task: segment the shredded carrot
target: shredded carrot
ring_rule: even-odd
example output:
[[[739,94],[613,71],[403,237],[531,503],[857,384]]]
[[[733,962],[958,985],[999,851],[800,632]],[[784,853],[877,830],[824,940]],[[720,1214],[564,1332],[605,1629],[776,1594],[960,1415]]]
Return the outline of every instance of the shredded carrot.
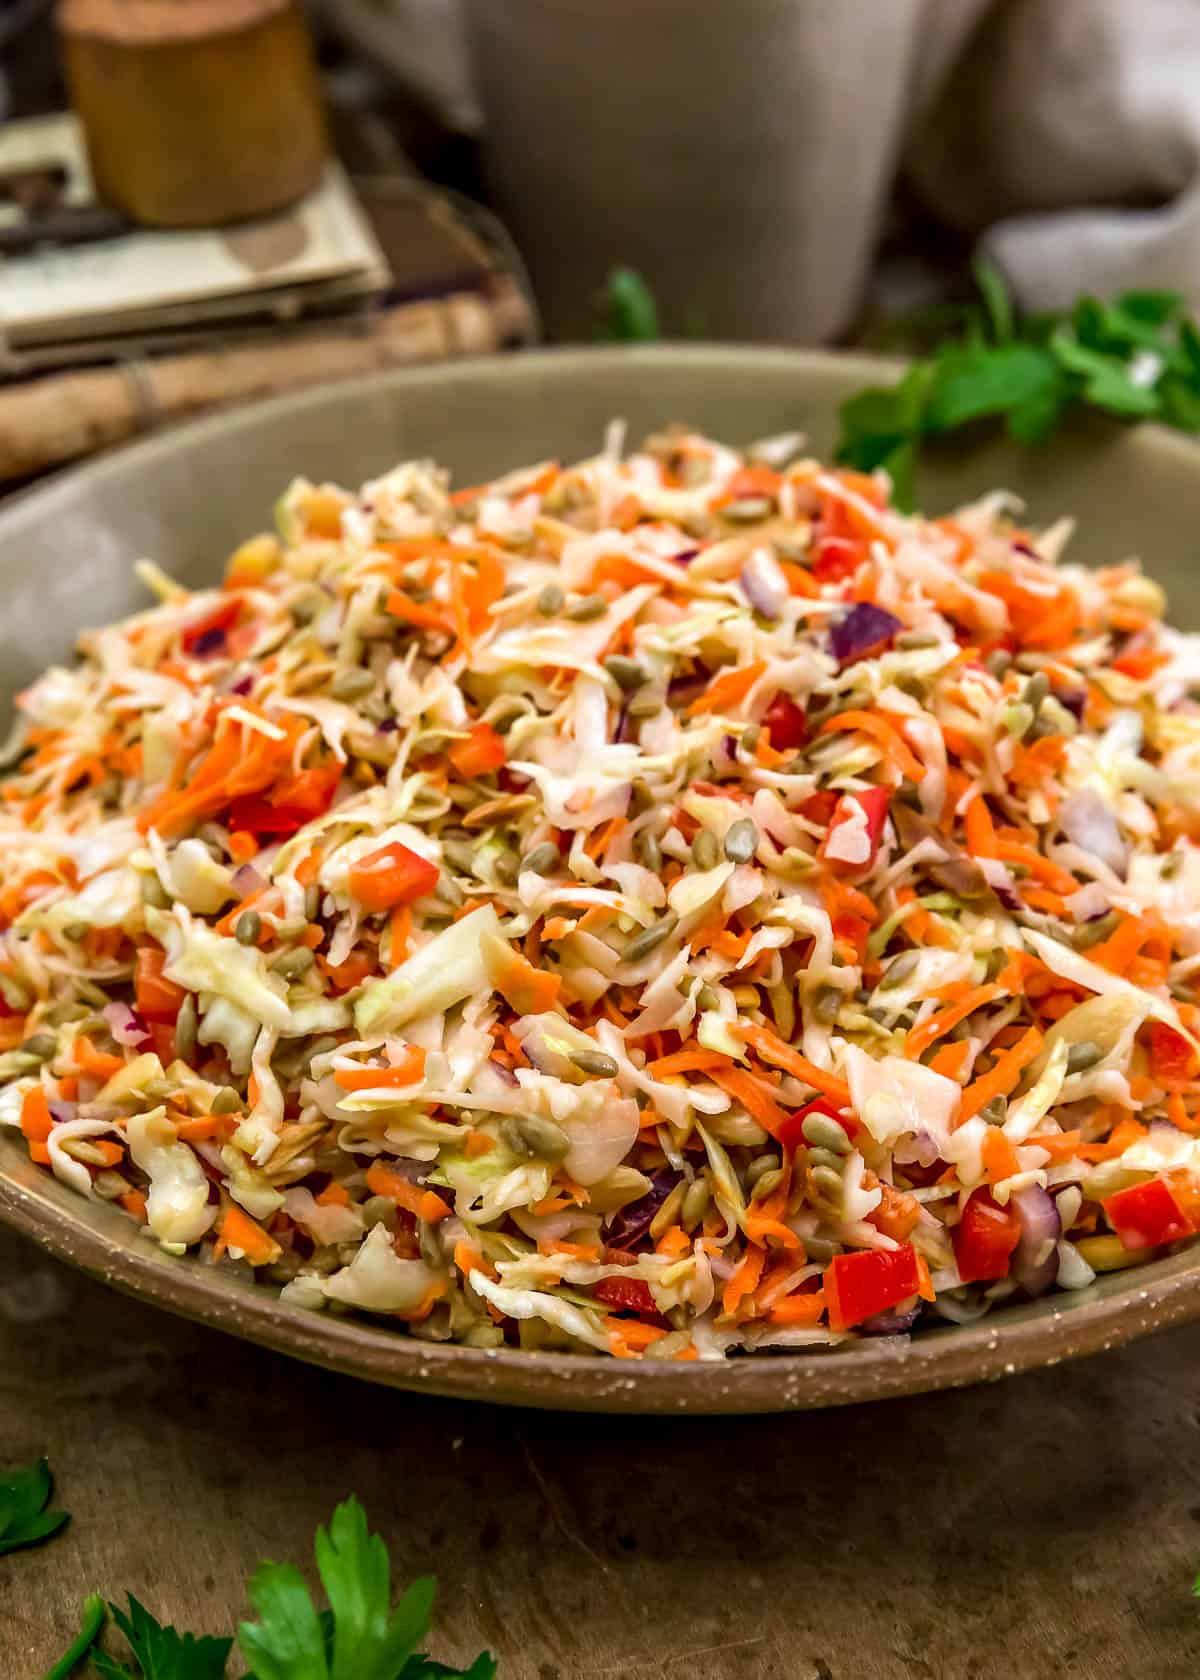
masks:
[[[836,731],[854,731],[866,735],[880,747],[888,761],[908,780],[919,783],[925,775],[925,767],[916,757],[892,719],[900,714],[888,714],[852,709],[835,714],[821,723],[817,734],[823,736]]]
[[[393,1066],[341,1068],[335,1070],[335,1081],[343,1090],[386,1089],[410,1086],[423,1078],[426,1056],[425,1050],[417,1046],[407,1045],[401,1062]]]
[[[938,1040],[975,1012],[1004,995],[1004,989],[995,982],[971,989],[956,1001],[910,1030],[905,1038],[904,1055],[910,1059],[917,1059]]]
[[[760,1025],[738,1023],[732,1030],[753,1048],[762,1060],[802,1080],[838,1105],[848,1107],[850,1103],[850,1091],[846,1082],[828,1071],[820,1068],[785,1043],[772,1030]]]
[[[450,1216],[452,1208],[438,1195],[415,1184],[377,1160],[369,1168],[366,1177],[367,1186],[371,1193],[394,1201],[402,1208],[428,1223],[436,1223]]]
[[[240,1250],[248,1262],[255,1267],[274,1263],[282,1253],[280,1245],[255,1221],[234,1203],[229,1202],[218,1220],[218,1230],[227,1248]]]
[[[1003,1055],[989,1072],[978,1078],[965,1089],[959,1103],[958,1118],[960,1123],[970,1118],[995,1097],[1008,1095],[1015,1087],[1023,1070],[1037,1055],[1041,1047],[1043,1034],[1036,1028],[1031,1026],[1023,1035],[1017,1044]]]
[[[757,661],[743,667],[726,670],[716,677],[705,693],[692,702],[687,709],[686,716],[691,717],[719,711],[736,705],[743,700],[766,669],[764,661]]]
[[[722,1310],[727,1315],[733,1315],[744,1298],[753,1294],[761,1278],[766,1257],[763,1249],[751,1246],[725,1284],[722,1293]]]

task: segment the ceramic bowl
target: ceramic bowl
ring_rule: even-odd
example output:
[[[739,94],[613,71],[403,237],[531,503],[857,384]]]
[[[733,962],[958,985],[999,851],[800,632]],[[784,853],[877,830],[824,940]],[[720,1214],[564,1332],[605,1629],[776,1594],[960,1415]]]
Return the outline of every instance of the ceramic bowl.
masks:
[[[436,455],[468,483],[540,457],[576,458],[595,451],[610,418],[624,416],[631,439],[678,419],[736,443],[799,427],[818,453],[831,448],[840,401],[890,368],[863,357],[719,347],[678,346],[543,352],[401,371],[327,387],[185,426],[101,459],[17,498],[0,511],[0,574],[8,603],[0,625],[0,671],[9,696],[51,662],[68,657],[74,633],[143,604],[130,566],[147,555],[193,586],[212,582],[236,541],[268,523],[273,499],[295,473],[356,485],[405,456]],[[114,1206],[82,1199],[30,1163],[18,1136],[0,1133],[0,1217],[52,1253],[138,1298],[302,1359],[395,1387],[539,1407],[671,1413],[765,1412],[826,1406],[970,1383],[1092,1352],[1200,1314],[1200,1245],[1102,1279],[1087,1289],[996,1311],[977,1323],[806,1354],[772,1354],[713,1363],[664,1364],[426,1344],[364,1319],[335,1318],[285,1306],[234,1268],[164,1255]],[[1200,627],[1200,576],[1194,556],[1200,525],[1200,447],[1155,429],[1085,428],[1041,452],[1019,453],[1001,444],[941,457],[921,481],[924,506],[938,512],[997,484],[1023,495],[1035,521],[1071,512],[1079,521],[1073,554],[1099,565],[1137,554],[1171,594],[1173,618],[1184,627]]]

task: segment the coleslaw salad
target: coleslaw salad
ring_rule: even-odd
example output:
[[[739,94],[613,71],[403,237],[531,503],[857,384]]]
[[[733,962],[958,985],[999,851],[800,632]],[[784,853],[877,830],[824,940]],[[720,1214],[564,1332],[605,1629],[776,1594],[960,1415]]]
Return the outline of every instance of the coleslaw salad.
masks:
[[[297,480],[276,506],[276,529],[239,547],[220,587],[192,594],[142,562],[154,606],[80,638],[78,664],[50,670],[24,694],[0,792],[0,1123],[20,1131],[34,1160],[82,1195],[115,1201],[167,1250],[245,1266],[311,1311],[372,1313],[430,1340],[663,1359],[818,1346],[960,1320],[1145,1259],[1200,1229],[1200,1013],[1200,640],[1164,626],[1162,592],[1132,564],[1095,571],[1063,560],[1069,524],[1032,533],[999,493],[942,520],[903,516],[889,505],[887,477],[825,468],[783,437],[742,452],[676,428],[627,455],[617,426],[598,456],[568,468],[548,461],[460,490],[433,462],[408,462],[354,494]]]

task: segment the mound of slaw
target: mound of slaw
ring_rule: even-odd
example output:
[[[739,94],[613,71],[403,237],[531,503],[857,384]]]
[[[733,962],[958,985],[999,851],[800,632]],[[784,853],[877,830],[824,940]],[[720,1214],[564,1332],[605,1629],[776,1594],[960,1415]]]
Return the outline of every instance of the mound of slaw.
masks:
[[[0,800],[0,1123],[23,1133],[33,1160],[83,1195],[117,1203],[167,1250],[247,1266],[304,1309],[371,1314],[429,1340],[673,1360],[816,1346],[958,1320],[1142,1261],[1200,1228],[1197,975],[1200,965],[1200,639],[1163,627],[1161,591],[1132,564],[1095,571],[1060,561],[1070,526],[1027,531],[1002,493],[936,521],[889,508],[887,478],[827,469],[781,437],[742,453],[678,428],[625,457],[617,426],[599,456],[568,468],[549,461],[461,490],[433,462],[409,461],[354,495],[298,479],[276,506],[276,529],[237,548],[220,587],[192,594],[143,562],[155,606],[81,638],[76,666],[51,669],[23,695]]]

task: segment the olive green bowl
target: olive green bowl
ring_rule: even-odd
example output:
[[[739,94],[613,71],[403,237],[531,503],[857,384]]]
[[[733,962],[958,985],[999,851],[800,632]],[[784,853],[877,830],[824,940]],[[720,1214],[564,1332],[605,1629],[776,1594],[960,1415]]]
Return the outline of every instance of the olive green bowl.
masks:
[[[142,602],[130,565],[148,555],[194,586],[213,582],[236,541],[269,523],[272,500],[296,472],[355,485],[405,456],[435,455],[467,483],[537,459],[594,453],[610,418],[625,417],[631,438],[680,419],[735,443],[798,427],[819,453],[832,445],[838,403],[890,368],[867,358],[753,349],[682,346],[537,353],[396,372],[308,392],[182,428],[104,458],[13,501],[0,514],[0,570],[8,603],[0,625],[0,665],[9,694],[70,650],[75,632],[132,610]],[[660,1364],[426,1344],[364,1319],[315,1315],[284,1304],[232,1268],[162,1254],[118,1209],[78,1197],[28,1161],[19,1137],[0,1133],[0,1217],[54,1254],[131,1295],[302,1359],[396,1387],[542,1407],[643,1412],[735,1413],[818,1407],[972,1383],[1103,1349],[1200,1314],[1200,1246],[1101,1279],[1087,1289],[997,1311],[978,1323],[806,1354],[771,1354],[713,1363]],[[1170,591],[1176,622],[1200,626],[1200,578],[1192,555],[1200,535],[1200,448],[1153,428],[1096,427],[1032,455],[998,445],[940,461],[924,478],[924,505],[936,512],[999,484],[1024,496],[1036,521],[1070,512],[1079,522],[1074,554],[1099,565],[1137,554]]]

